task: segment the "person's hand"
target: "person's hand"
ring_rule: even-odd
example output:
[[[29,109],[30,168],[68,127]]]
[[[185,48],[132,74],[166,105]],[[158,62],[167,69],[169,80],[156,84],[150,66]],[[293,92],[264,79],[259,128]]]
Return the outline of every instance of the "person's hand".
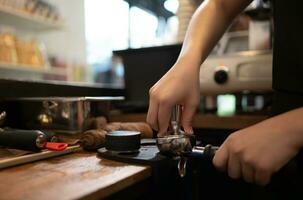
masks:
[[[177,63],[150,89],[149,94],[150,95],[149,106],[147,117],[147,123],[149,123],[153,129],[158,131],[158,136],[163,136],[167,131],[173,106],[178,105],[182,105],[181,125],[186,133],[191,133],[193,132],[191,124],[192,119],[197,107],[199,103],[200,92],[199,87],[199,67],[195,68],[186,64]]]
[[[298,136],[303,134],[296,133],[290,129],[285,128],[293,125],[287,121],[292,121],[290,120],[270,119],[258,124],[231,134],[224,142],[216,153],[213,159],[213,163],[216,168],[222,171],[226,171],[231,178],[237,179],[242,177],[247,182],[252,183],[256,183],[260,185],[265,185],[269,183],[272,175],[280,169],[292,158],[296,155],[300,148],[298,144]],[[289,123],[288,125],[283,123]]]

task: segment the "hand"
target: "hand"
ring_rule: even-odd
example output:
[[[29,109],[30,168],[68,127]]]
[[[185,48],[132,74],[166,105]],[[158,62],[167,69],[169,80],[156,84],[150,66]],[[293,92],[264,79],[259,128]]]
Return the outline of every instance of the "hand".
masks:
[[[265,185],[269,183],[272,175],[280,169],[292,158],[296,155],[300,148],[298,141],[302,139],[302,134],[291,130],[291,123],[286,124],[284,123],[292,120],[284,120],[280,117],[274,119],[270,119],[248,128],[236,132],[230,135],[218,150],[213,160],[215,167],[222,171],[227,171],[229,176],[232,178],[237,179],[241,177],[247,182],[252,183],[256,183],[260,185]]]
[[[150,89],[149,93],[150,97],[149,106],[147,117],[147,123],[149,123],[154,130],[158,130],[158,135],[160,136],[164,135],[167,131],[173,106],[178,105],[176,104],[182,105],[181,125],[186,133],[191,133],[193,132],[191,124],[192,119],[197,107],[199,103],[200,94],[199,85],[199,67],[194,68],[185,64],[177,63]]]

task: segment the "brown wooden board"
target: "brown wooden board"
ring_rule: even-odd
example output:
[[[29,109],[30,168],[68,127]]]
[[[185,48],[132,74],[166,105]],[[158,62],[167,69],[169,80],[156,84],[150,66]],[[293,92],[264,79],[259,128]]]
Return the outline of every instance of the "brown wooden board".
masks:
[[[130,186],[151,176],[151,171],[150,167],[133,165],[97,158],[95,153],[87,152],[80,152],[45,160],[6,169],[0,171],[0,200],[17,200],[29,199],[34,200],[38,199],[48,200],[61,199],[59,200],[80,199],[101,199],[106,197]]]
[[[52,157],[59,156],[77,151],[81,149],[82,148],[78,145],[74,145],[76,146],[70,146],[64,150],[62,151],[57,151],[43,150],[40,152],[33,152],[25,151],[14,149],[10,149],[0,148],[0,169],[1,169],[18,165],[32,162]]]

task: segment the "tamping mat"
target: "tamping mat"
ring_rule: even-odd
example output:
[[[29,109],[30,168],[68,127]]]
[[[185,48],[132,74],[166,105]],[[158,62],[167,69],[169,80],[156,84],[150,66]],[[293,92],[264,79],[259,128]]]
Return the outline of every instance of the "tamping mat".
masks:
[[[172,160],[172,159],[160,154],[158,149],[156,145],[156,140],[154,139],[142,139],[141,141],[141,145],[140,149],[136,152],[129,153],[113,151],[110,151],[105,148],[102,148],[98,149],[98,154],[97,154],[99,157],[117,161],[136,164],[146,164],[148,165],[159,164],[163,162],[168,162]]]

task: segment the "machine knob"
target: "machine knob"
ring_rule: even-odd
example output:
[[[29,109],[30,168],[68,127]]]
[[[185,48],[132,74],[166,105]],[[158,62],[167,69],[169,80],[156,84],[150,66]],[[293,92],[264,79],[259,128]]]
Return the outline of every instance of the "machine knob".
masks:
[[[220,69],[216,71],[214,75],[214,79],[216,83],[221,84],[222,84],[226,83],[228,79],[228,75],[227,70],[221,69]]]

